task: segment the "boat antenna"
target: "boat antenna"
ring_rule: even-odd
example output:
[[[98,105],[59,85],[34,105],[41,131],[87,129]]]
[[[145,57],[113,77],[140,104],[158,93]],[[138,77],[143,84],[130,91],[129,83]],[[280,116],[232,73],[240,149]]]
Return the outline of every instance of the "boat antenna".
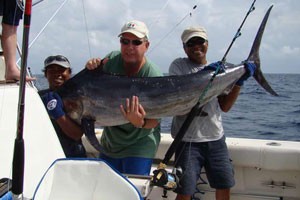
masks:
[[[24,18],[23,39],[22,46],[21,73],[20,79],[19,94],[17,126],[17,130],[16,137],[14,145],[13,166],[12,175],[12,193],[14,199],[18,199],[22,198],[23,189],[24,173],[24,150],[23,127],[24,122],[25,100],[25,96],[26,74],[28,51],[28,47],[29,35],[31,15],[32,4],[32,0],[26,0],[25,5]]]
[[[176,136],[167,151],[164,158],[153,173],[154,175],[151,180],[154,185],[160,186],[164,187],[168,189],[174,189],[176,188],[176,183],[178,180],[177,174],[171,173],[166,172],[166,168],[169,161],[180,144],[181,141],[189,127],[191,123],[195,117],[202,114],[202,109],[201,102],[204,97],[211,86],[214,79],[219,72],[221,68],[221,63],[220,63],[212,76],[201,94],[197,103],[191,110],[187,116],[187,117],[183,123]],[[224,63],[226,59],[226,57],[232,45],[236,39],[237,38],[241,35],[241,29],[249,14],[250,13],[255,9],[254,6],[256,0],[254,0],[242,23],[237,32],[225,54],[221,62]],[[171,185],[175,187],[175,188],[170,188],[169,186]],[[169,183],[171,182],[172,184]]]

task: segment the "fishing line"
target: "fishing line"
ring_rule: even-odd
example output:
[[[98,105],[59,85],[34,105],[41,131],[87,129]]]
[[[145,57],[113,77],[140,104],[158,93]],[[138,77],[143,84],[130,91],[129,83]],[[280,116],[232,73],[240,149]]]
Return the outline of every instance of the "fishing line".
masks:
[[[34,6],[42,2],[43,1],[45,0],[39,0],[36,2],[32,3],[32,6]]]
[[[160,45],[161,45],[162,41],[166,39],[181,23],[189,16],[192,16],[192,12],[197,8],[197,5],[194,5],[192,9],[192,11],[187,14],[176,24],[175,25],[166,35],[153,46],[153,48],[148,51],[148,55],[149,54]]]
[[[40,31],[34,39],[30,42],[29,47],[30,48],[36,40],[37,39],[38,39],[40,35],[48,25],[58,13],[68,0],[64,0],[64,1],[57,9],[54,13],[49,19],[47,22]]]
[[[255,10],[254,3],[255,5],[256,0],[254,0],[242,22],[235,35],[229,46],[224,55],[221,61],[223,63],[227,62],[226,61],[226,57],[232,46],[236,39],[241,36],[241,29],[250,13]]]
[[[157,24],[157,22],[158,22],[161,15],[169,3],[170,0],[167,0],[167,1],[164,6],[163,6],[159,12],[159,13],[155,19],[154,19],[152,23],[150,23],[149,27],[149,31],[150,29],[151,31],[153,24]]]
[[[35,37],[30,43],[28,48],[30,49],[31,47],[40,36],[44,31],[49,24],[58,13],[68,0],[64,0],[64,1],[57,9],[49,19],[39,32]],[[21,56],[17,61],[17,63],[19,63],[21,59]]]
[[[91,52],[91,49],[89,36],[87,22],[85,8],[84,4],[84,0],[82,0],[83,14],[84,15],[85,27],[87,37],[88,45],[89,52],[89,56],[92,57],[91,54],[92,56]]]
[[[247,18],[251,12],[255,10],[254,3],[255,5],[256,0],[254,0],[249,9],[241,24],[236,33],[234,37],[226,51],[221,61],[216,63],[217,67],[215,71],[204,90],[200,96],[198,101],[201,102],[209,89],[210,89],[211,86],[213,81],[216,76],[220,71],[222,69],[222,65],[226,62],[226,57],[232,46],[236,39],[241,36],[241,29],[243,26]]]

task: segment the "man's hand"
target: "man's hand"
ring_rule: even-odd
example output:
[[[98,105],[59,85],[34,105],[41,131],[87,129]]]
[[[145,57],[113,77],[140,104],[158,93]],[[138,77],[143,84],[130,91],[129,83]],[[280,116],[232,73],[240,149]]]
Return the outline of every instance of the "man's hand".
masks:
[[[246,81],[249,77],[253,76],[256,69],[256,64],[255,66],[254,62],[250,62],[246,61],[244,64],[244,66],[246,70],[245,74],[236,82],[236,85],[241,86],[243,86],[245,80]]]
[[[132,97],[131,101],[128,97],[126,100],[126,106],[120,105],[120,109],[125,119],[126,119],[130,122],[136,127],[140,128],[144,126],[145,124],[145,119],[146,113],[144,109],[140,103],[139,104],[139,100],[137,96],[132,96]]]
[[[218,70],[218,73],[221,73],[225,71],[225,69],[224,64],[220,61],[212,63],[205,67],[204,67],[203,71],[210,70],[214,71]]]
[[[88,60],[85,66],[88,70],[93,70],[99,67],[101,67],[107,63],[109,59],[107,58],[105,58],[101,60],[101,58],[93,58],[89,60]]]
[[[63,109],[63,103],[60,97],[57,93],[53,92],[48,92],[50,93],[47,93],[42,96],[42,100],[51,118],[56,119],[57,119],[65,115],[65,113]]]

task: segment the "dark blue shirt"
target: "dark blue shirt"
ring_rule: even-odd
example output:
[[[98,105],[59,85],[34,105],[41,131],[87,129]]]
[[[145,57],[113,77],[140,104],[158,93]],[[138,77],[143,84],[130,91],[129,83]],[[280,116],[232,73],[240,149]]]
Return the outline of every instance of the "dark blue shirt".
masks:
[[[62,130],[56,121],[57,120],[51,119],[53,125],[56,131],[56,133],[58,137],[66,157],[86,157],[86,152],[81,140],[78,141],[74,140],[66,135]],[[51,91],[50,89],[46,89],[38,92],[41,97],[45,94]]]

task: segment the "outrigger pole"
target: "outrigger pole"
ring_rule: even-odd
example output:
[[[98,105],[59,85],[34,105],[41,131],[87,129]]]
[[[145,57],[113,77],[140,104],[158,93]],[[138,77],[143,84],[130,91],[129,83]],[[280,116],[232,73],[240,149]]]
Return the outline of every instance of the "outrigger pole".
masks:
[[[22,199],[23,188],[24,174],[24,149],[23,130],[24,118],[25,104],[26,74],[28,51],[29,32],[30,28],[31,12],[32,4],[32,0],[26,0],[25,6],[24,17],[23,37],[22,48],[21,71],[19,93],[18,113],[17,124],[17,130],[16,137],[14,145],[13,166],[12,175],[12,193],[14,199]]]
[[[221,68],[221,64],[218,66],[216,70],[207,84],[199,99],[197,103],[191,110],[187,116],[187,117],[179,130],[171,145],[168,149],[163,160],[161,162],[157,168],[158,169],[153,171],[154,175],[152,178],[152,183],[159,186],[163,187],[166,189],[175,189],[177,184],[178,180],[177,174],[168,174],[165,169],[169,161],[179,146],[184,136],[190,125],[195,117],[202,114],[202,111],[201,102],[206,93],[209,89],[214,79],[219,72]],[[256,1],[257,0],[254,0],[250,8],[242,22],[239,28],[227,50],[223,58],[222,59],[221,63],[224,63],[226,61],[226,57],[234,42],[241,34],[241,32],[240,31],[249,14],[255,9],[254,5]],[[171,181],[170,179],[171,176]]]

